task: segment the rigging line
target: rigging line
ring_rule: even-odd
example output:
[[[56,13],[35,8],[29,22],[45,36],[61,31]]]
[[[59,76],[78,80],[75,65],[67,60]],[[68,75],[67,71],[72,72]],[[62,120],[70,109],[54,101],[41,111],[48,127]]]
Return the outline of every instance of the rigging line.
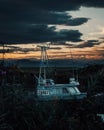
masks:
[[[73,65],[74,63],[73,56],[70,48],[68,49],[70,49],[70,53],[72,61]],[[75,71],[74,73],[74,66],[72,70],[73,77],[75,77],[75,73],[74,75]]]
[[[78,69],[76,65],[75,66],[75,68],[74,66],[72,70],[73,72],[73,77],[75,77],[75,72],[76,74],[76,79],[78,82]],[[70,48],[69,47],[71,56],[72,62],[73,64],[76,64],[74,60],[72,52]]]
[[[48,45],[46,45],[45,52],[44,51],[45,55],[45,64],[46,66],[45,67],[46,71],[45,69],[46,73],[46,76],[49,75],[49,71],[48,73],[49,67],[49,61],[48,63],[49,59],[48,57],[47,50],[48,50],[50,46]]]

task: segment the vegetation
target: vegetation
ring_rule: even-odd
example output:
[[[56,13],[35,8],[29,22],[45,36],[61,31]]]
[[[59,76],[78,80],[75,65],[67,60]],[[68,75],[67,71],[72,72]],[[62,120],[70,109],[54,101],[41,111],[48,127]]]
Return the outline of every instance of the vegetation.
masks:
[[[82,86],[85,82],[85,86],[84,89],[80,87],[81,90],[89,92],[88,93],[88,98],[83,100],[84,101],[56,101],[58,100],[44,102],[40,102],[36,100],[31,96],[29,95],[29,91],[32,90],[33,92],[33,83],[33,79],[31,79],[32,75],[30,74],[26,75],[26,77],[22,76],[21,79],[21,85],[18,85],[18,86],[14,83],[10,82],[10,84],[8,85],[2,85],[1,83],[0,90],[0,130],[51,130],[55,130],[53,129],[62,130],[103,130],[104,128],[104,123],[101,118],[96,114],[99,113],[103,113],[104,107],[104,98],[101,98],[103,97],[96,94],[100,93],[104,93],[104,88],[103,90],[104,85],[103,81],[104,77],[104,70],[102,65],[102,67],[94,66],[90,66],[90,67],[80,70],[80,78],[81,84]],[[94,70],[92,69],[96,69],[96,71]],[[30,86],[32,86],[31,88],[30,90]],[[85,76],[86,73],[86,78]],[[85,81],[87,80],[88,82]]]

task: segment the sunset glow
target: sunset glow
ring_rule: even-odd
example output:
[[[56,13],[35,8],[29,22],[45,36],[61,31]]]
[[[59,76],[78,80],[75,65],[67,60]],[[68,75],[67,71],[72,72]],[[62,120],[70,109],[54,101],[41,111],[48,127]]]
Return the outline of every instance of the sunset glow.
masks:
[[[72,58],[79,59],[85,58],[86,59],[100,59],[104,60],[104,16],[103,18],[104,7],[103,3],[100,3],[100,1],[97,5],[95,1],[93,4],[93,0],[92,1],[88,1],[88,3],[84,2],[75,2],[74,5],[72,1],[71,1],[66,4],[64,1],[60,3],[60,6],[53,6],[59,1],[56,0],[56,3],[55,2],[49,3],[45,3],[41,1],[42,5],[39,7],[38,2],[33,2],[33,4],[29,3],[29,6],[24,2],[17,3],[20,8],[20,12],[18,9],[15,5],[15,3],[10,1],[10,5],[9,5],[5,2],[1,2],[1,4],[3,4],[4,9],[1,8],[1,12],[2,16],[0,23],[0,28],[1,26],[0,33],[0,58],[2,61],[3,57],[6,59],[39,59],[40,57],[40,49],[36,46],[46,44],[50,44],[50,49],[47,50],[48,56],[49,54],[49,59],[68,59]],[[8,8],[13,5],[14,5],[14,8]],[[3,53],[3,48],[4,50],[5,48],[5,53]],[[6,7],[6,3],[8,7],[7,9]],[[4,48],[3,47],[4,44]]]
[[[50,46],[50,47],[49,51],[48,49],[47,52],[49,59],[70,59],[70,58],[74,57],[72,58],[79,59],[83,58],[88,59],[103,59],[104,57],[104,51],[103,53],[104,45],[103,47],[104,43],[100,44],[98,47],[97,45],[93,47],[87,47],[83,49],[84,48],[68,48],[65,46],[61,46],[62,48],[58,50],[59,49],[55,49],[54,50],[55,46]],[[41,55],[40,49],[36,47],[34,49],[34,45],[33,47],[34,51],[24,52],[20,51],[5,53],[4,56],[5,59],[40,59],[40,55]],[[1,60],[3,58],[3,54],[1,52],[0,56]],[[21,47],[25,47],[23,46],[21,45]],[[30,46],[30,45],[31,44],[27,45]],[[52,47],[54,49],[51,49]],[[70,56],[72,55],[72,57]],[[25,48],[26,50],[26,47]]]

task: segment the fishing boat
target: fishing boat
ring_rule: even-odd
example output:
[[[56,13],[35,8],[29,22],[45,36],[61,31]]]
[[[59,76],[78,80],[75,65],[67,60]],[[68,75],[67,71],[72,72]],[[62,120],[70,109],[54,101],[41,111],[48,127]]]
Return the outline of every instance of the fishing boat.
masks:
[[[86,98],[87,94],[88,93],[81,93],[78,88],[79,84],[79,82],[73,77],[72,76],[69,80],[69,83],[65,84],[56,84],[53,79],[47,79],[46,75],[47,63],[48,62],[47,49],[50,47],[42,45],[44,46],[37,46],[41,48],[41,60],[39,74],[38,81],[36,89],[36,95],[39,100],[74,100],[74,99],[78,100]]]

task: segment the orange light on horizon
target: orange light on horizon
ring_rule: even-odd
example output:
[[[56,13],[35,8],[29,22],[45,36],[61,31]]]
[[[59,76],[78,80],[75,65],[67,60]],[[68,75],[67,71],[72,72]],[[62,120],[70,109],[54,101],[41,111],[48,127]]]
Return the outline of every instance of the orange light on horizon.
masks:
[[[74,57],[72,58],[79,59],[83,58],[88,59],[104,59],[103,47],[102,46],[100,47],[95,46],[95,47],[78,48],[65,48],[65,46],[62,46],[61,50],[59,49],[53,49],[55,48],[47,50],[47,52],[49,59],[68,59]],[[20,51],[11,53],[9,52],[10,53],[5,53],[4,58],[7,59],[32,59],[30,58],[35,59],[40,59],[41,52],[40,52],[39,48],[33,51],[30,51],[26,53],[24,53]],[[3,59],[3,55],[4,54],[0,53],[0,59]]]
[[[71,57],[70,53],[56,53],[58,52],[53,53],[55,52],[51,53],[53,52],[49,53],[48,54],[49,59],[71,59],[69,58],[80,59],[82,58],[87,59],[104,59],[104,56],[100,54],[96,54],[92,53],[93,54],[85,53],[87,54],[81,53],[74,53],[72,57]],[[35,59],[40,59],[40,55],[38,51],[37,53],[23,54],[17,54],[13,53],[15,54],[11,54],[9,53],[10,54],[5,54],[4,59],[32,59],[30,58]],[[1,53],[0,55],[0,59],[3,59],[3,57]]]

